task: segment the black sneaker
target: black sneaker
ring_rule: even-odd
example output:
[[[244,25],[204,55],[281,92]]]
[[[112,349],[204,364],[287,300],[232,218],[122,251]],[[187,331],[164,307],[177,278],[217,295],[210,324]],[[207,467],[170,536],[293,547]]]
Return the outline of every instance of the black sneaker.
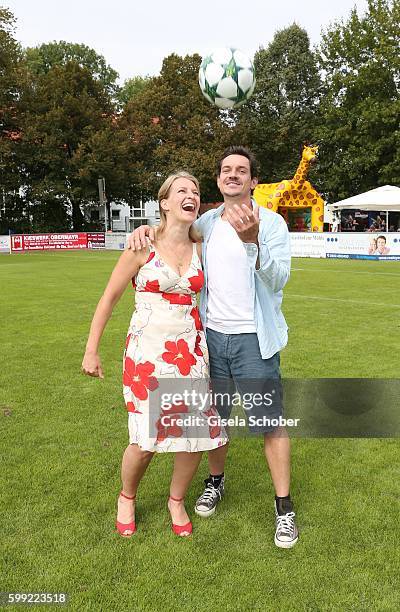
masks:
[[[204,481],[206,486],[202,495],[198,499],[195,506],[195,510],[196,514],[203,517],[207,517],[212,515],[215,511],[218,503],[222,498],[224,494],[224,477],[222,477],[221,481],[218,487],[215,487],[210,479],[207,479]]]
[[[276,529],[275,536],[275,545],[281,548],[291,548],[297,543],[299,535],[295,522],[295,512],[292,511],[282,515],[278,515],[277,507],[275,502]]]

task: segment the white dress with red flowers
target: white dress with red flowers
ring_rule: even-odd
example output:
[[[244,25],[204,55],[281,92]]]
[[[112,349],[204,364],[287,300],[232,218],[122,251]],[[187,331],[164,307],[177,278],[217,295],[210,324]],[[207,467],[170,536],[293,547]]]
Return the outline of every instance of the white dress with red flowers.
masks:
[[[123,391],[128,417],[130,443],[138,444],[141,449],[156,452],[194,452],[213,449],[227,443],[226,432],[219,426],[216,410],[207,402],[209,385],[208,351],[195,296],[203,286],[204,278],[195,243],[190,268],[182,277],[163,261],[153,246],[148,257],[136,276],[135,310],[130,323],[124,356]]]

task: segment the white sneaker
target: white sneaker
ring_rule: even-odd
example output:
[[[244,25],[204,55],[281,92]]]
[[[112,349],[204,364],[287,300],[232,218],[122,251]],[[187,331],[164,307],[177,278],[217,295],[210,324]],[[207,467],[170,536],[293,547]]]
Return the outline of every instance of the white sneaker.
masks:
[[[224,494],[224,477],[222,477],[219,487],[214,487],[211,479],[207,479],[204,481],[206,485],[204,491],[197,501],[195,506],[195,510],[196,514],[203,517],[207,517],[212,515],[215,511],[218,503],[222,498]]]
[[[291,548],[297,543],[299,536],[298,530],[295,521],[295,512],[291,511],[283,515],[279,515],[277,510],[276,501],[275,503],[276,529],[274,542],[276,546],[282,548]]]

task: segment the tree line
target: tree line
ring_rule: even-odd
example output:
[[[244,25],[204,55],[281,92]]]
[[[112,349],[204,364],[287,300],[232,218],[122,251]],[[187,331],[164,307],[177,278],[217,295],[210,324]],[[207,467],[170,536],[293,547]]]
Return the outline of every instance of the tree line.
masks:
[[[270,43],[256,52],[254,60],[257,78],[256,90],[248,103],[234,111],[219,111],[201,96],[197,78],[201,57],[195,54],[183,57],[173,54],[165,58],[159,77],[132,77],[121,86],[117,84],[118,75],[96,51],[85,46],[61,41],[23,49],[15,38],[15,18],[7,8],[0,8],[0,234],[15,231],[46,231],[89,228],[83,211],[98,199],[97,178],[105,177],[108,201],[126,202],[132,205],[155,196],[162,180],[171,171],[184,168],[193,172],[201,181],[203,202],[219,201],[215,183],[215,159],[228,144],[245,144],[255,152],[260,164],[260,181],[269,183],[293,176],[304,143],[318,143],[319,156],[309,178],[325,199],[331,202],[386,184],[400,185],[400,0],[368,0],[368,8],[361,17],[354,8],[346,20],[329,25],[323,32],[319,45],[312,49],[307,31],[295,23],[277,32]]]

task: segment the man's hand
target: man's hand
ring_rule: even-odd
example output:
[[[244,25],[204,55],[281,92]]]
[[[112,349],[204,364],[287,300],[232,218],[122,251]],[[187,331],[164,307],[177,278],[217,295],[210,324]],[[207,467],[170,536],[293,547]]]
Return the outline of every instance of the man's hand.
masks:
[[[255,206],[253,210],[244,204],[240,206],[235,204],[233,209],[225,209],[225,212],[227,219],[236,231],[240,239],[245,243],[253,243],[258,245],[259,219],[259,211],[258,206]]]
[[[142,225],[137,228],[128,236],[127,243],[127,248],[133,251],[138,251],[148,246],[148,241],[146,237],[147,235],[151,242],[155,239],[155,228],[148,225]]]

